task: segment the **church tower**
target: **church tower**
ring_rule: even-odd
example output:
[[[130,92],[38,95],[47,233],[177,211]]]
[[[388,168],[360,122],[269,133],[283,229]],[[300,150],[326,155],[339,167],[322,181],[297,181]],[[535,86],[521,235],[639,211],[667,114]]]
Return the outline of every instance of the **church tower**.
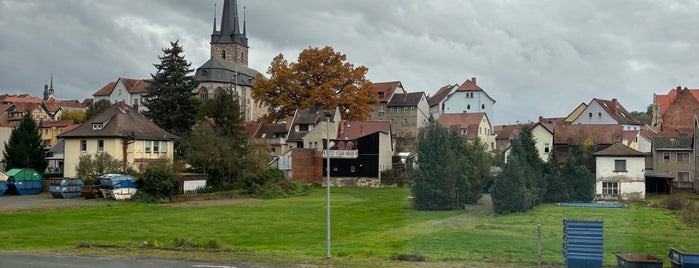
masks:
[[[54,96],[53,81],[53,77],[51,74],[50,82],[50,86],[47,84],[44,85],[43,100],[48,100],[51,98],[55,98]]]
[[[214,16],[214,22],[213,31],[210,44],[211,50],[211,57],[221,58],[229,62],[235,63],[248,67],[248,40],[246,36],[246,30],[245,19],[243,19],[243,23],[242,34],[240,27],[237,5],[237,1],[224,0],[224,3],[220,29],[216,30],[216,19]]]

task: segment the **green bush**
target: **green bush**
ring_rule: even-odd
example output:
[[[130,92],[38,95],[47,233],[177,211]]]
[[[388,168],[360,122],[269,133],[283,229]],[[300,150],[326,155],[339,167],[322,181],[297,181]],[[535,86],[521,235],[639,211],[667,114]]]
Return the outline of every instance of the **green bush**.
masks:
[[[165,163],[155,163],[147,166],[137,180],[139,191],[152,196],[156,199],[170,199],[171,196],[177,194],[178,188],[178,182],[171,164]]]
[[[292,181],[285,178],[283,172],[277,168],[267,169],[260,172],[256,175],[248,177],[244,183],[245,190],[251,195],[258,198],[269,199],[284,198],[301,195],[306,195],[310,193],[311,187],[304,183],[296,181]]]

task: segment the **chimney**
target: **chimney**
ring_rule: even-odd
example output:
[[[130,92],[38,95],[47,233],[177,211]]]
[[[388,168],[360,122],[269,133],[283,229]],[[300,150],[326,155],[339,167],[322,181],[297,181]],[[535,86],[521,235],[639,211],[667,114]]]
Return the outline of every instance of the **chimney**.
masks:
[[[617,112],[617,108],[618,102],[616,98],[612,99],[612,112],[616,114]]]
[[[474,85],[476,85],[476,78],[474,77],[473,76],[471,80]]]
[[[538,122],[542,122],[543,120],[543,116],[539,116],[538,119],[539,117]]]
[[[345,129],[346,120],[341,120],[340,129],[340,134],[343,134]]]

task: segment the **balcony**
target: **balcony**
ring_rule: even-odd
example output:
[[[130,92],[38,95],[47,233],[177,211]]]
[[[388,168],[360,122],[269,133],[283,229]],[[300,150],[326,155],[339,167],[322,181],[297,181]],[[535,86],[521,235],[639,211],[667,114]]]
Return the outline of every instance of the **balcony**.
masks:
[[[328,154],[328,150],[323,150],[323,158],[327,158],[329,154],[329,158],[334,159],[354,159],[358,158],[358,150],[329,150]]]

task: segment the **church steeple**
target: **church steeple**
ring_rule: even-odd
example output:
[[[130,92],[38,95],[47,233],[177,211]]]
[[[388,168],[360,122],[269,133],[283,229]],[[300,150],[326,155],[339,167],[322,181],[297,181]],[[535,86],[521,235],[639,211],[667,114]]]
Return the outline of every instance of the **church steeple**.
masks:
[[[234,63],[240,64],[247,67],[248,59],[248,39],[246,35],[246,23],[244,20],[242,32],[239,23],[239,19],[237,5],[237,1],[224,0],[223,9],[221,19],[220,30],[216,30],[216,16],[214,16],[214,29],[211,35],[211,58],[219,58]]]
[[[53,75],[51,73],[50,84],[46,83],[45,82],[43,95],[43,100],[49,100],[50,98],[54,98],[53,79]]]

